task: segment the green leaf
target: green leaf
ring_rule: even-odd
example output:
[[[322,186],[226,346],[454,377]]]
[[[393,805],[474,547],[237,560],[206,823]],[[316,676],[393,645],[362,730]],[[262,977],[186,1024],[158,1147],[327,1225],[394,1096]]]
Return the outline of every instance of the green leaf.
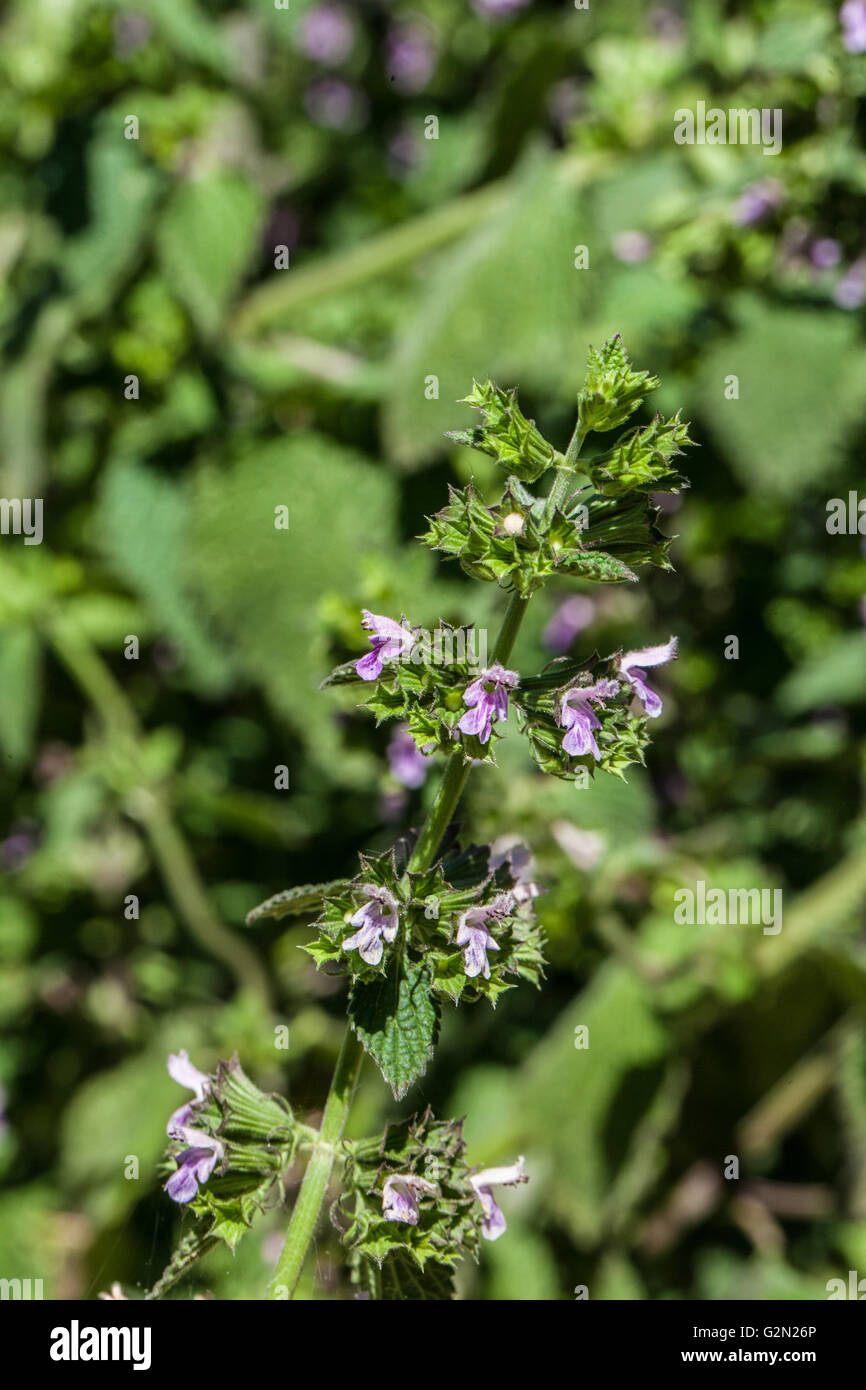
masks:
[[[94,519],[94,532],[100,549],[117,575],[143,598],[162,632],[176,643],[189,676],[202,691],[213,695],[225,691],[229,678],[229,664],[197,611],[183,567],[191,521],[189,492],[185,487],[130,459],[117,457],[110,465],[103,480]]]
[[[425,294],[414,312],[405,316],[406,329],[395,345],[388,387],[384,394],[384,428],[388,452],[407,468],[416,468],[430,453],[441,452],[446,431],[455,426],[453,402],[465,394],[466,382],[479,374],[519,384],[522,391],[550,391],[572,353],[581,302],[591,292],[590,277],[574,270],[572,249],[576,240],[587,240],[585,210],[576,207],[576,194],[553,157],[536,151],[513,173],[505,198],[478,229],[440,257],[425,278]],[[438,399],[425,398],[425,377],[438,376]]]
[[[162,268],[202,333],[211,337],[218,330],[256,250],[256,235],[263,212],[263,203],[258,189],[235,173],[212,173],[204,177],[178,186],[161,220],[157,234],[157,248]]]
[[[481,412],[482,424],[470,430],[449,432],[448,437],[465,446],[477,448],[493,457],[518,479],[531,482],[541,476],[557,459],[562,462],[561,458],[535,427],[534,421],[526,418],[519,409],[516,390],[506,391],[489,381],[482,384],[474,381],[472,392],[463,401]]]
[[[429,1260],[422,1271],[412,1258],[403,1252],[395,1252],[384,1261],[380,1278],[380,1298],[387,1301],[407,1300],[420,1301],[451,1301],[454,1297],[454,1273],[448,1266]]]
[[[423,1074],[432,1055],[439,1028],[439,1007],[431,998],[429,969],[422,963],[416,964],[403,960],[391,964],[387,973],[369,981],[359,980],[353,985],[349,1000],[350,1024],[367,1052],[373,1057],[398,1100],[403,1098],[414,1081]]]
[[[267,918],[279,919],[286,916],[298,915],[312,911],[317,911],[328,894],[341,890],[348,886],[349,880],[342,879],[316,884],[302,885],[277,893],[250,911],[245,918],[246,925],[250,926],[262,919]]]
[[[844,464],[843,448],[866,410],[866,350],[860,341],[857,315],[778,307],[752,297],[743,297],[732,306],[739,327],[707,353],[698,375],[698,400],[735,473],[749,491],[796,499],[804,486],[826,486]],[[732,375],[738,377],[738,399],[725,399],[726,380]]]

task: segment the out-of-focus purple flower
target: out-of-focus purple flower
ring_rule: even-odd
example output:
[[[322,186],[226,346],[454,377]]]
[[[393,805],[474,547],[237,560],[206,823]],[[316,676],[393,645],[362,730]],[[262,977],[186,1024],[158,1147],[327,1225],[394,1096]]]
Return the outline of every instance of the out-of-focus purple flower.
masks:
[[[314,7],[302,16],[298,28],[299,46],[308,57],[321,64],[331,66],[339,65],[351,52],[355,38],[355,27],[351,16],[341,6],[325,4]]]
[[[590,752],[598,762],[601,756],[593,732],[602,726],[592,706],[596,703],[602,703],[617,693],[618,683],[611,679],[603,679],[590,686],[571,688],[564,693],[560,700],[557,715],[557,723],[566,730],[563,740],[563,750],[573,757],[583,756]]]
[[[395,178],[402,179],[419,164],[419,146],[415,135],[408,129],[397,130],[388,143],[388,160],[390,171]]]
[[[152,31],[151,22],[144,14],[134,11],[115,15],[113,23],[113,44],[115,57],[121,61],[130,58],[149,42]]]
[[[167,1061],[167,1069],[171,1078],[194,1093],[194,1101],[185,1103],[172,1114],[167,1126],[167,1131],[170,1135],[179,1128],[187,1124],[192,1117],[193,1106],[203,1100],[209,1090],[210,1078],[195,1067],[184,1049],[177,1054],[170,1054]]]
[[[680,41],[684,32],[683,17],[667,7],[660,6],[652,10],[649,15],[649,24],[656,37],[667,43],[676,43]]]
[[[606,842],[604,837],[597,832],[580,829],[569,821],[562,819],[553,822],[551,829],[556,841],[572,862],[583,872],[588,872],[598,864],[604,852]]]
[[[187,1126],[179,1126],[171,1136],[181,1139],[190,1146],[179,1156],[177,1169],[170,1176],[164,1186],[170,1198],[179,1204],[186,1204],[195,1197],[199,1184],[205,1183],[211,1175],[218,1161],[222,1160],[224,1149],[222,1143],[204,1132]]]
[[[388,745],[387,754],[391,771],[394,777],[406,787],[414,790],[424,784],[428,770],[428,762],[418,749],[414,739],[409,732],[407,724],[401,724],[396,729]]]
[[[366,99],[360,91],[336,77],[323,77],[310,84],[304,95],[304,105],[312,121],[322,128],[350,132],[357,130],[362,126],[366,116],[367,106]]]
[[[470,708],[459,721],[458,728],[466,735],[477,735],[482,743],[487,743],[490,739],[493,723],[507,719],[508,710],[507,692],[516,686],[519,678],[516,672],[505,668],[498,662],[483,671],[479,677],[466,688],[462,700]]]
[[[37,822],[28,818],[16,822],[11,826],[9,835],[0,842],[0,863],[5,871],[11,872],[21,868],[39,847],[40,828]]]
[[[758,182],[745,189],[738,199],[735,215],[740,226],[748,226],[759,222],[776,210],[784,199],[784,189],[776,180],[766,179]]]
[[[819,238],[812,245],[810,251],[810,257],[813,265],[819,269],[830,269],[836,266],[841,259],[842,251],[839,242],[832,238]]]
[[[652,251],[652,242],[646,234],[635,230],[628,230],[617,235],[612,241],[612,250],[615,257],[625,264],[638,264],[647,260]]]
[[[418,1176],[410,1174],[406,1175],[391,1175],[384,1181],[382,1197],[382,1213],[385,1220],[414,1225],[418,1223],[419,1216],[418,1195],[434,1193],[436,1189],[434,1184]]]
[[[673,636],[668,643],[625,653],[619,660],[618,668],[623,677],[632,685],[645,710],[646,715],[651,718],[658,717],[662,710],[662,699],[646,684],[646,667],[655,667],[677,658],[677,639]]]
[[[866,259],[860,259],[851,265],[836,287],[833,293],[833,299],[837,306],[848,311],[860,308],[866,296]]]
[[[426,24],[416,21],[396,25],[390,31],[386,40],[386,59],[388,73],[397,90],[407,94],[421,91],[427,84],[434,70],[436,62],[436,52],[431,31]]]
[[[504,1216],[493,1196],[491,1189],[495,1186],[513,1186],[529,1181],[528,1177],[524,1173],[524,1157],[520,1156],[513,1165],[486,1169],[470,1178],[471,1185],[481,1204],[483,1216],[482,1225],[482,1236],[491,1241],[498,1239],[507,1229],[507,1224]]]
[[[365,609],[362,613],[362,626],[371,633],[370,640],[372,651],[354,663],[355,669],[359,676],[366,681],[377,680],[381,674],[384,663],[398,659],[413,646],[414,640],[412,629],[384,616],[376,615]]]
[[[543,891],[534,880],[534,861],[529,848],[517,837],[506,835],[500,837],[490,846],[489,869],[494,872],[503,865],[507,864],[515,881],[515,885],[511,891],[515,903],[531,901]]]
[[[468,978],[475,978],[480,974],[486,979],[490,978],[490,967],[487,957],[487,951],[501,949],[488,930],[488,922],[500,921],[503,916],[513,908],[514,900],[512,894],[500,894],[491,903],[470,908],[460,916],[456,941],[459,946],[463,947],[464,971]]]
[[[593,618],[595,609],[593,602],[589,597],[582,595],[573,595],[559,604],[544,630],[542,641],[547,649],[556,653],[561,653],[567,651],[575,637]]]
[[[855,53],[861,53],[866,52],[866,0],[845,0],[839,15],[843,30],[842,39],[843,45],[848,52]]]
[[[477,13],[486,18],[499,18],[508,16],[525,7],[529,4],[532,0],[472,0],[472,4]]]
[[[370,899],[350,918],[350,924],[358,928],[357,933],[342,942],[343,950],[357,949],[362,959],[368,964],[378,965],[382,958],[384,948],[383,941],[390,944],[395,940],[399,925],[397,900],[386,887],[378,885],[362,885],[362,892]]]

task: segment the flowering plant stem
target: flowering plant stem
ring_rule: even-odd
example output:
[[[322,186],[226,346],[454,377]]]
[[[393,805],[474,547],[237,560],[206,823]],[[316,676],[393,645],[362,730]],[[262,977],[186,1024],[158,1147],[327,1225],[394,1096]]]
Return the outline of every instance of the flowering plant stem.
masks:
[[[272,1300],[291,1298],[296,1290],[334,1166],[336,1146],[342,1138],[363,1056],[363,1045],[347,1026],[331,1084],[317,1143],[314,1147],[290,1221],[286,1237],[266,1298]],[[422,872],[431,866],[445,832],[453,817],[471,767],[459,748],[450,756],[439,788],[408,865],[408,871]],[[494,646],[492,661],[506,664],[511,655],[529,600],[513,592]],[[572,465],[579,451],[583,436],[578,423],[565,457],[565,466],[556,470],[548,500],[550,513],[564,500],[573,478]]]

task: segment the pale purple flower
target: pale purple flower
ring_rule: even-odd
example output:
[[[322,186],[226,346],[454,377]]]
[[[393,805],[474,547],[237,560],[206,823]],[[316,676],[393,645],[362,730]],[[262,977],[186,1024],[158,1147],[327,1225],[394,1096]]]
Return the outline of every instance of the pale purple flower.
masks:
[[[406,625],[402,625],[387,617],[374,614],[364,608],[362,612],[362,626],[372,634],[369,639],[373,650],[353,664],[359,676],[366,681],[377,680],[381,674],[384,663],[401,658],[414,645],[414,635],[411,628]]]
[[[866,296],[866,260],[861,259],[851,265],[836,287],[833,293],[833,298],[838,307],[847,310],[855,310],[861,306]]]
[[[639,264],[648,259],[652,250],[652,242],[646,234],[639,231],[629,230],[619,234],[613,239],[612,250],[615,258],[626,264]]]
[[[419,1216],[418,1195],[436,1192],[435,1185],[417,1175],[391,1175],[385,1181],[382,1194],[382,1213],[385,1220],[414,1225],[418,1223]]]
[[[784,199],[784,189],[776,180],[766,179],[749,186],[740,196],[736,208],[736,219],[741,226],[749,226],[762,220],[774,211]]]
[[[398,91],[409,94],[421,91],[428,83],[436,64],[436,53],[428,26],[417,22],[396,25],[389,33],[386,43],[388,73]]]
[[[838,241],[832,238],[819,238],[812,245],[810,251],[810,257],[813,265],[819,269],[831,269],[839,263],[842,253],[842,249]]]
[[[846,0],[840,11],[840,19],[843,30],[842,42],[847,51],[855,54],[866,52],[866,0]]]
[[[646,715],[651,718],[658,717],[662,710],[662,699],[647,685],[645,667],[655,667],[677,658],[677,639],[672,637],[668,643],[625,653],[619,660],[618,668],[623,677],[632,685],[645,710]]]
[[[531,0],[472,0],[473,7],[479,15],[485,17],[498,18],[507,16],[526,6]]]
[[[553,822],[551,829],[554,837],[559,845],[577,867],[584,872],[592,870],[599,862],[604,852],[606,844],[605,837],[597,832],[581,829],[569,821],[563,819]]]
[[[384,948],[383,942],[390,944],[395,940],[399,923],[396,899],[388,889],[379,885],[362,885],[362,892],[370,899],[350,918],[350,924],[359,929],[354,935],[342,942],[343,950],[357,949],[362,959],[370,965],[378,965],[382,958]]]
[[[222,1160],[224,1152],[222,1143],[204,1132],[184,1125],[175,1129],[172,1136],[181,1139],[190,1146],[179,1156],[177,1169],[170,1175],[164,1187],[171,1199],[180,1204],[186,1204],[195,1197],[199,1184],[205,1183],[211,1175],[218,1161]]]
[[[492,903],[472,907],[460,916],[456,941],[458,946],[463,947],[464,971],[468,978],[475,978],[480,974],[486,979],[490,978],[490,965],[486,955],[489,950],[500,950],[499,946],[488,930],[488,921],[498,921],[513,908],[515,898],[510,894],[504,893],[497,896]]]
[[[425,782],[428,769],[428,761],[418,749],[414,739],[409,732],[407,724],[401,724],[396,728],[387,748],[387,755],[392,774],[402,785],[411,789],[417,789]]]
[[[542,638],[543,643],[548,650],[558,653],[566,652],[576,635],[593,619],[595,609],[592,599],[584,595],[572,595],[559,604],[544,630]]]
[[[349,132],[357,130],[363,125],[368,110],[365,95],[337,77],[320,77],[308,87],[304,95],[304,105],[312,121],[322,128]]]
[[[209,1089],[210,1078],[195,1067],[184,1049],[177,1054],[170,1054],[167,1061],[167,1069],[171,1078],[194,1093],[194,1101],[185,1103],[173,1113],[168,1123],[167,1130],[169,1134],[187,1124],[192,1116],[193,1106],[203,1100]]]
[[[298,28],[299,43],[303,52],[316,62],[330,66],[339,64],[350,54],[355,38],[355,27],[350,15],[340,6],[325,4],[314,7],[301,17]]]
[[[516,672],[505,668],[498,662],[483,671],[479,677],[466,688],[462,700],[470,708],[457,725],[460,731],[468,735],[477,735],[482,743],[487,743],[490,739],[493,723],[507,719],[507,691],[517,685],[519,677]]]
[[[494,1198],[491,1189],[495,1186],[513,1186],[529,1181],[528,1177],[524,1173],[524,1157],[520,1156],[514,1165],[483,1170],[470,1178],[471,1185],[482,1206],[482,1235],[488,1240],[492,1241],[497,1239],[506,1231],[507,1225],[505,1218]]]
[[[619,688],[618,683],[611,679],[603,679],[589,686],[573,687],[562,695],[557,713],[557,723],[566,730],[563,740],[563,750],[574,758],[591,753],[595,760],[599,762],[601,755],[593,733],[602,726],[593,708],[593,704],[602,703],[616,694]]]
[[[542,890],[534,880],[534,862],[530,850],[519,838],[507,835],[499,837],[491,846],[488,862],[489,869],[493,872],[507,863],[514,881],[514,886],[511,891],[515,903],[527,902],[540,895]]]

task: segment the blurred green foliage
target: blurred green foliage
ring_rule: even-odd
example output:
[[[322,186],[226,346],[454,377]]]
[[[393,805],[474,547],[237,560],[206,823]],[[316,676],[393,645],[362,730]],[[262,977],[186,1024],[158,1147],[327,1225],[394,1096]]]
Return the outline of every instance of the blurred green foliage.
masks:
[[[662,376],[657,408],[692,419],[691,491],[673,502],[675,574],[602,595],[574,654],[681,638],[647,770],[582,789],[541,780],[516,737],[471,782],[464,813],[475,840],[519,832],[538,856],[550,961],[545,987],[447,1017],[434,1067],[400,1108],[368,1067],[351,1125],[356,1136],[423,1105],[466,1116],[467,1160],[491,1165],[525,1151],[532,1183],[507,1197],[509,1233],[461,1276],[466,1296],[498,1299],[635,1298],[824,1298],[826,1279],[866,1268],[866,729],[863,538],[827,534],[826,500],[863,486],[866,60],[844,49],[835,5],[821,0],[706,0],[686,6],[607,0],[583,10],[539,0],[494,17],[484,0],[370,0],[346,7],[244,0],[12,0],[0,29],[1,494],[45,498],[44,544],[0,536],[0,1080],[6,1105],[0,1140],[0,1273],[44,1278],[47,1296],[91,1297],[115,1278],[136,1289],[155,1281],[183,1225],[154,1176],[177,1089],[165,1075],[165,1055],[185,1046],[204,1070],[236,1050],[259,1085],[287,1091],[297,1111],[321,1105],[341,1033],[343,995],[301,952],[306,926],[270,920],[245,931],[245,912],[280,887],[352,873],[358,848],[378,851],[422,815],[433,785],[407,794],[387,772],[386,737],[318,679],[363,647],[358,609],[494,626],[499,599],[424,553],[414,540],[453,480],[492,488],[496,466],[443,437],[473,421],[461,398],[477,377],[520,387],[522,407],[564,448],[588,344],[621,331],[635,362]],[[696,882],[784,889],[784,929],[675,926],[672,894]],[[783,147],[675,145],[674,111],[697,103],[783,109]],[[230,1255],[213,1254],[188,1283],[227,1298],[261,1297],[283,1219],[277,1214]],[[323,1229],[304,1295],[350,1297],[334,1238]],[[546,660],[545,628],[566,588],[534,600],[515,657],[526,671]],[[290,1026],[289,1052],[274,1050],[276,1024]],[[274,790],[276,766],[290,768],[290,791]],[[740,1157],[739,1181],[722,1176],[729,1154]]]

